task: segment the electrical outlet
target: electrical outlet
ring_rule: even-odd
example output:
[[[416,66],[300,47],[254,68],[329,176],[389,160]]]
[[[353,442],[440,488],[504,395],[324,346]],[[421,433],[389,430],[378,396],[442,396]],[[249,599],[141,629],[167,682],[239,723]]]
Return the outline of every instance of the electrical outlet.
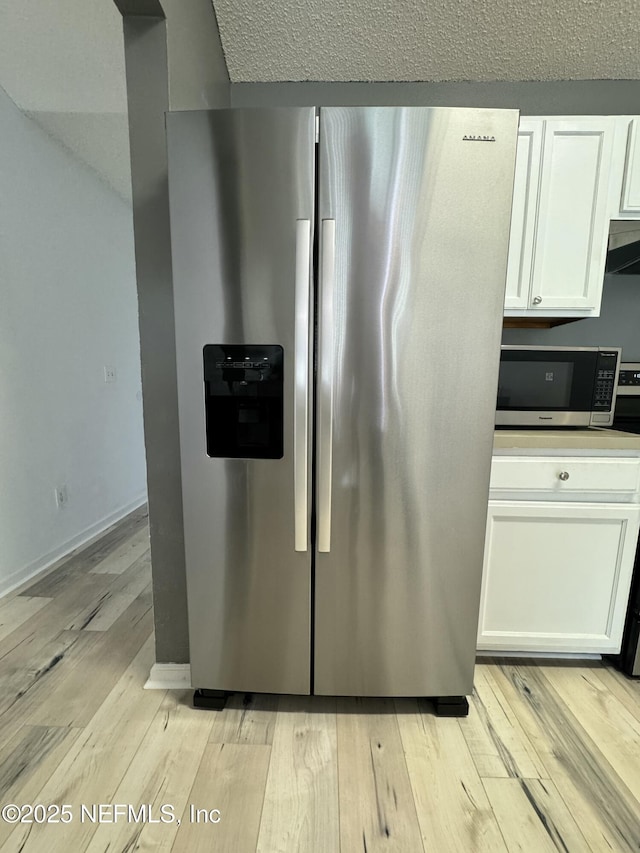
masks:
[[[113,383],[117,382],[117,372],[115,366],[110,366],[104,365],[104,379],[105,383]]]
[[[60,509],[65,508],[68,503],[68,495],[67,486],[68,485],[64,484],[55,488],[55,496],[56,506]]]

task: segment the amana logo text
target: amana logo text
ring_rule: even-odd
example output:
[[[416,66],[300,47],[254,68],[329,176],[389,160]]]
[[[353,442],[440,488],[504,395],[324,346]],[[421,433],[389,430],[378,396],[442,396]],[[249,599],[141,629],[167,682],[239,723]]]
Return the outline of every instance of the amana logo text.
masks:
[[[495,136],[483,135],[470,135],[465,134],[463,137],[463,141],[489,142],[495,142],[496,140]]]

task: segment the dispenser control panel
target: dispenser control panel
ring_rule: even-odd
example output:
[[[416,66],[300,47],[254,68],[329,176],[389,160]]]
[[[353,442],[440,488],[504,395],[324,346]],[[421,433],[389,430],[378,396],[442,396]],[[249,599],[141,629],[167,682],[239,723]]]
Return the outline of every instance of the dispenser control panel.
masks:
[[[209,344],[203,349],[206,434],[207,454],[211,457],[259,459],[283,457],[283,348],[278,345],[237,345]]]

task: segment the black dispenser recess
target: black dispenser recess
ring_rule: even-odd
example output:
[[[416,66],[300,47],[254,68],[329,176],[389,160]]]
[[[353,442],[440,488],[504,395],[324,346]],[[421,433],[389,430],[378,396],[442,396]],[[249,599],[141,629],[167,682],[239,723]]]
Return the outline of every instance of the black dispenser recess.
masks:
[[[203,348],[207,453],[211,457],[236,458],[283,458],[283,348],[277,345],[233,345],[211,344]]]

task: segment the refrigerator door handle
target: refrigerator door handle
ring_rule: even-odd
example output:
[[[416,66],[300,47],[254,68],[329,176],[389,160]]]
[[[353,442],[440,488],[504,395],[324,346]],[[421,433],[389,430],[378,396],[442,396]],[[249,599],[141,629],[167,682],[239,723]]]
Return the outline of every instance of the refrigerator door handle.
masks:
[[[325,219],[322,223],[320,265],[320,337],[318,413],[318,551],[325,553],[330,552],[331,542],[332,447],[334,358],[334,338],[333,334],[334,318],[335,252],[335,220]]]
[[[308,551],[308,437],[309,377],[309,334],[311,223],[309,219],[299,219],[296,223],[295,313],[295,368],[294,425],[294,551]]]

